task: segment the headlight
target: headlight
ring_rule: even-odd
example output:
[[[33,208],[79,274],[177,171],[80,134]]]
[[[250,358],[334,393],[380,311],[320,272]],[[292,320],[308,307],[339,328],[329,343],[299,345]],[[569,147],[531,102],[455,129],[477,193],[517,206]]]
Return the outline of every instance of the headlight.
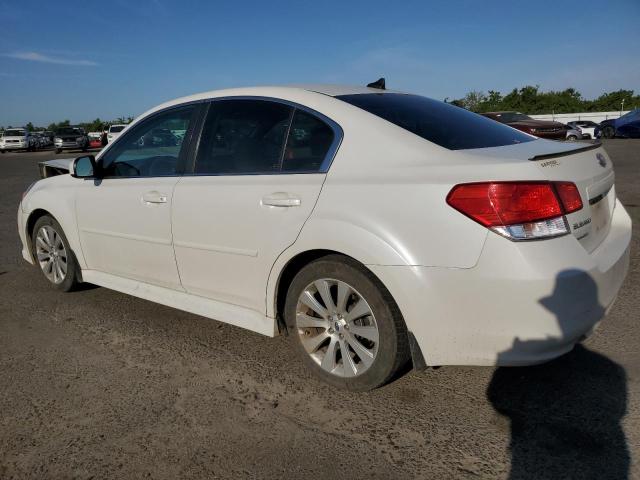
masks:
[[[55,137],[54,140],[55,143],[62,143],[62,139],[58,137]]]

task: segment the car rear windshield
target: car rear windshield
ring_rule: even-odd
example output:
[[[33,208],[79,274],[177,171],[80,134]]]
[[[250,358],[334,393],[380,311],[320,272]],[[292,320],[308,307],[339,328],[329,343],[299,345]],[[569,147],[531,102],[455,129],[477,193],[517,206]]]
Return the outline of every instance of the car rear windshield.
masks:
[[[365,94],[342,95],[337,98],[384,119],[429,141],[451,150],[472,149],[494,147],[526,142],[536,139],[514,129],[456,106],[417,95],[382,93]]]
[[[24,130],[7,130],[4,132],[4,136],[7,137],[17,136],[18,137],[24,136],[26,135],[26,131]]]
[[[118,133],[122,131],[125,127],[126,126],[111,126],[109,131],[111,132],[109,133]]]

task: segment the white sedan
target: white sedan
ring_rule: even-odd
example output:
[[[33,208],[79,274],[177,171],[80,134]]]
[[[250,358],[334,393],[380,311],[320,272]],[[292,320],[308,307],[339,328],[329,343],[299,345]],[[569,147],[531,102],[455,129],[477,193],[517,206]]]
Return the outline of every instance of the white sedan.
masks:
[[[441,365],[523,365],[542,362],[566,353],[593,330],[615,299],[628,270],[631,219],[616,197],[611,159],[600,145],[566,144],[540,139],[454,106],[419,96],[388,91],[379,82],[375,88],[320,86],[242,88],[209,92],[168,102],[142,115],[102,152],[42,167],[45,177],[27,190],[17,212],[23,258],[39,267],[47,281],[64,292],[84,281],[273,336],[287,334],[310,369],[330,384],[365,391],[384,384],[410,359],[416,368]]]

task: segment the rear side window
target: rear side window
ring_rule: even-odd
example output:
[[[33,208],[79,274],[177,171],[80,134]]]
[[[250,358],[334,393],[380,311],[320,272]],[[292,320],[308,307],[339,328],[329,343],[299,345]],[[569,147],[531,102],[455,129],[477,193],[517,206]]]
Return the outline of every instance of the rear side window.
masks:
[[[247,100],[224,100],[213,102],[204,126],[196,162],[195,174],[232,174],[271,173],[280,171],[283,150],[286,136],[294,107],[274,102]]]
[[[334,134],[332,129],[322,121],[316,117],[306,112],[296,109],[289,133],[282,163],[282,172],[291,172],[318,171],[320,168],[334,140]]]
[[[384,119],[427,140],[450,150],[472,149],[493,147],[509,145],[531,141],[536,139],[512,128],[459,107],[416,95],[387,93],[381,94],[374,93],[337,96],[337,98]]]
[[[196,159],[195,174],[206,175],[232,175],[288,173],[315,173],[321,170],[325,159],[334,142],[334,132],[332,128],[313,114],[283,103],[265,100],[239,99],[237,100],[219,100],[212,103],[203,127],[200,144]]]

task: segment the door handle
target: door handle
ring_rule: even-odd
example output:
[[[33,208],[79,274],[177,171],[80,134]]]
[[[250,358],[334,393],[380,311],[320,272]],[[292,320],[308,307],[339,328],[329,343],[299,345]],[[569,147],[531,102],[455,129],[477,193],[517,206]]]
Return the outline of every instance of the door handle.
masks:
[[[262,197],[261,203],[263,206],[286,207],[295,207],[301,205],[301,199],[296,195],[291,194],[284,192],[276,192]]]
[[[167,203],[167,196],[157,191],[151,191],[143,194],[142,198],[143,202],[148,203],[154,204]]]

